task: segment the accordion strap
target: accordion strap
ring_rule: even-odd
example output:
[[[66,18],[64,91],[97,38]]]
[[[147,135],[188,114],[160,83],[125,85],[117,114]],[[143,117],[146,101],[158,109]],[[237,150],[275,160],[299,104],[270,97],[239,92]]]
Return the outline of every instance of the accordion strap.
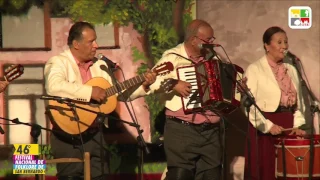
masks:
[[[192,62],[194,64],[196,63],[194,62],[193,62],[194,61],[190,59],[179,54],[175,53],[168,53],[167,55],[173,54],[178,56],[182,58]]]

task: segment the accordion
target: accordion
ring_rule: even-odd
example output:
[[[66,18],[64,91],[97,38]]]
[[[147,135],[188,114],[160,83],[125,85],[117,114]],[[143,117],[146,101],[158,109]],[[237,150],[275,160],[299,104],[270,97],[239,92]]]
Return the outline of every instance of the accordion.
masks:
[[[194,65],[181,67],[177,68],[177,75],[179,80],[185,81],[190,83],[192,87],[191,89],[191,93],[188,98],[182,98],[183,109],[185,113],[189,113],[201,111],[206,110],[210,110],[218,114],[226,115],[230,113],[240,106],[241,93],[237,91],[237,85],[236,81],[241,80],[244,72],[242,68],[234,64],[226,63],[216,60],[208,60]]]

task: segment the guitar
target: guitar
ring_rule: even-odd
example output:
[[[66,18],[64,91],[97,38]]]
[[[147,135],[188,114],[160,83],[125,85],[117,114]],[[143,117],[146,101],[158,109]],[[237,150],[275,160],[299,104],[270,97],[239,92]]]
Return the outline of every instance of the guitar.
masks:
[[[11,65],[4,70],[4,77],[0,79],[3,80],[10,82],[16,79],[21,76],[24,72],[24,67],[20,64],[13,64],[15,65]]]
[[[87,109],[93,112],[92,112],[87,111],[80,108],[76,108],[76,114],[78,115],[79,121],[76,120],[73,113],[68,105],[54,100],[49,100],[48,104],[49,104],[48,108],[51,122],[60,129],[70,135],[77,135],[81,133],[85,133],[88,129],[94,122],[97,116],[94,112],[98,112],[108,114],[115,110],[117,103],[117,99],[116,94],[122,91],[134,86],[142,83],[145,79],[144,75],[140,75],[133,78],[126,80],[121,83],[119,83],[115,86],[111,86],[108,81],[101,77],[96,77],[91,79],[84,84],[92,86],[97,86],[106,90],[107,98],[104,102],[98,103],[93,101],[87,102],[72,100],[73,103],[78,106]],[[171,62],[165,62],[155,67],[152,71],[158,75],[162,76],[170,72],[174,69]]]

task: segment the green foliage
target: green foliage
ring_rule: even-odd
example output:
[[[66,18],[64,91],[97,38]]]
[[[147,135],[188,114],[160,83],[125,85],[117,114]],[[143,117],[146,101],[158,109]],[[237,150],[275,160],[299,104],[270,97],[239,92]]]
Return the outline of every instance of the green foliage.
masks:
[[[162,173],[165,169],[167,165],[166,163],[162,163],[159,162],[155,163],[145,163],[143,166],[143,172],[148,173]],[[138,167],[135,168],[135,172],[137,175],[138,171]]]
[[[0,177],[2,177],[9,173],[13,174],[12,173],[12,166],[9,166],[8,160],[1,161],[2,165],[1,166],[0,173]]]
[[[151,126],[153,128],[155,127],[155,125],[157,117],[163,109],[164,107],[164,103],[160,101],[160,98],[158,94],[152,94],[150,95],[145,97],[145,102],[147,103],[147,107],[149,111],[150,114]],[[160,134],[154,129],[153,129],[152,142],[156,142],[161,135],[162,134]],[[157,120],[164,121],[164,119],[163,119],[159,119]]]
[[[24,0],[11,0],[10,3],[11,4],[13,4],[11,5],[17,9],[20,9],[25,5],[26,1]]]
[[[155,58],[155,63],[160,59],[163,52],[168,49],[177,45],[178,38],[176,33],[172,26],[169,28],[162,24],[155,23],[153,27],[153,33],[150,39],[151,49],[152,54]]]
[[[145,62],[147,62],[147,58],[145,57],[144,53],[140,51],[137,47],[132,47],[131,50],[132,50],[132,54],[133,62],[136,62],[141,60]]]
[[[45,156],[47,160],[48,159],[53,159],[53,156],[51,152],[51,146],[49,145],[43,145],[41,146],[40,147],[40,154]]]
[[[43,1],[39,0],[0,0],[0,11],[2,15],[8,15],[17,16],[26,15],[28,12],[31,6],[35,5],[36,6],[41,8],[42,6],[43,8]]]
[[[115,173],[119,172],[122,161],[122,157],[123,156],[119,155],[119,149],[117,145],[115,144],[109,144],[104,147],[108,150],[109,155],[110,169],[110,173]]]
[[[157,19],[160,13],[166,9],[173,9],[169,8],[172,2],[161,1],[145,0],[134,0],[133,2],[130,0],[94,0],[96,1],[88,0],[56,0],[55,3],[56,8],[63,9],[61,12],[56,12],[58,16],[63,14],[64,15],[68,15],[75,21],[82,19],[83,20],[90,22],[94,24],[107,24],[111,22],[116,22],[120,25],[128,25],[129,22],[133,23],[135,29],[140,33],[145,33],[145,30],[150,29],[155,19],[159,22],[159,19]],[[169,16],[165,16],[168,18],[161,18],[159,23],[164,24],[165,22],[169,22]],[[164,12],[168,15],[173,15],[170,13]]]
[[[147,71],[148,67],[147,64],[143,63],[141,63],[141,64],[137,71],[138,74],[141,74]]]
[[[164,7],[162,5],[162,13],[158,15],[149,28],[149,32],[151,32],[149,35],[149,43],[151,46],[151,52],[154,58],[154,64],[161,58],[163,52],[170,48],[176,46],[178,42],[178,38],[177,33],[172,26],[173,22],[173,16],[172,18],[173,13],[172,8]],[[151,125],[153,131],[152,142],[157,141],[161,134],[154,129],[156,120],[164,121],[164,119],[157,119],[157,117],[164,107],[164,104],[159,100],[160,96],[156,94],[144,97],[147,104],[150,115]],[[191,14],[186,13],[183,17],[183,22],[184,28],[192,19]],[[139,69],[138,68],[138,73],[142,73],[146,69],[146,65],[141,65]],[[191,3],[194,1],[190,0],[186,0],[185,9],[189,8]],[[164,3],[158,2],[163,5]],[[167,3],[169,2],[164,2]]]
[[[144,22],[148,22],[145,26],[149,37],[149,44],[151,47],[151,53],[154,58],[154,64],[161,58],[163,52],[170,48],[175,47],[178,43],[178,38],[177,33],[173,27],[173,8],[176,2],[172,1],[163,1],[141,0],[140,3],[144,5],[144,10],[142,14]],[[145,101],[150,114],[151,127],[154,128],[157,118],[157,117],[164,107],[164,104],[160,100],[160,96],[156,94],[145,96]],[[185,27],[192,19],[191,13],[190,9],[195,1],[193,0],[185,0],[185,4],[183,18],[183,27]],[[131,48],[133,49],[133,57],[134,61],[142,60],[145,61],[145,58],[142,58],[135,48]],[[133,21],[136,30],[141,33],[141,25],[143,28],[143,22],[139,21]],[[154,129],[153,130],[152,142],[157,141],[161,134]],[[147,64],[142,64],[138,69],[139,74],[143,73],[147,68]]]
[[[117,22],[121,25],[127,25],[130,21],[128,10],[131,6],[129,0],[115,1],[109,1],[101,0],[94,0],[96,1],[88,0],[55,0],[55,8],[63,9],[59,12],[55,12],[57,16],[64,15],[68,15],[73,21],[84,20],[90,22],[94,24],[108,24],[111,22]]]

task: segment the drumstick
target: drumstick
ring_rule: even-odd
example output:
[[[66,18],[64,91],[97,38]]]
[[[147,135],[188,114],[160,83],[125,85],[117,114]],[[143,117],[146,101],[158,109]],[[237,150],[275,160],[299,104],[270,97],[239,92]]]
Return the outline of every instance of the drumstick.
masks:
[[[297,129],[299,128],[288,128],[286,129],[281,130],[283,131],[288,131]]]
[[[303,130],[307,130],[311,128],[307,125],[305,124],[302,125],[298,127],[292,128],[283,129],[282,131],[287,131],[299,129]]]

